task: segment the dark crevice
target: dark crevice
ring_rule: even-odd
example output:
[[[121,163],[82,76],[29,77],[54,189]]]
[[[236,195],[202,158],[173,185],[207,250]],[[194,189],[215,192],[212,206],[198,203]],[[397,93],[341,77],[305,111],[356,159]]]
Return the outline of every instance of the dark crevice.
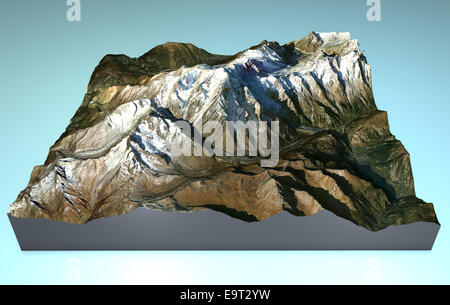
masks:
[[[258,222],[259,220],[253,215],[247,213],[247,212],[243,211],[239,211],[235,209],[231,208],[228,207],[224,205],[207,204],[205,205],[199,207],[201,207],[208,208],[215,211],[223,213],[234,218],[235,218],[248,222]]]

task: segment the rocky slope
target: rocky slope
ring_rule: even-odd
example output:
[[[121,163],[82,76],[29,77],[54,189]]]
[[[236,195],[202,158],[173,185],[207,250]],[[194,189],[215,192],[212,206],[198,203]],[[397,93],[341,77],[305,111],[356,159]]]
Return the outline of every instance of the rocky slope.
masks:
[[[44,165],[35,167],[28,185],[11,206],[9,213],[17,217],[38,217],[73,223],[85,223],[98,218],[123,214],[139,207],[183,212],[210,209],[247,221],[260,221],[283,211],[299,216],[309,216],[326,209],[370,230],[377,231],[389,226],[421,221],[438,223],[433,205],[418,199],[415,194],[409,155],[401,143],[390,133],[386,112],[378,110],[373,98],[370,66],[355,40],[347,33],[314,33],[285,45],[265,41],[233,56],[211,54],[190,44],[168,43],[158,46],[139,58],[130,58],[124,55],[106,55],[93,73],[83,102],[64,133],[52,147]],[[280,160],[275,167],[261,167],[260,157],[177,156],[170,148],[171,143],[184,135],[175,122],[180,120],[193,125],[199,122],[217,121],[223,125],[228,121],[279,121]]]

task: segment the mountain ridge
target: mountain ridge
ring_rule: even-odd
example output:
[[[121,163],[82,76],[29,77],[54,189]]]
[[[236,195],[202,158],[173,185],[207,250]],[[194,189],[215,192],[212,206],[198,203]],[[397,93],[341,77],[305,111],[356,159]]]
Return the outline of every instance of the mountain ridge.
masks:
[[[296,216],[309,216],[326,209],[372,231],[378,231],[389,226],[422,221],[438,223],[433,206],[416,197],[409,155],[403,145],[391,134],[386,112],[377,109],[372,91],[371,68],[360,49],[358,41],[351,38],[349,33],[312,33],[304,38],[283,45],[266,41],[234,55],[216,55],[187,43],[167,43],[156,47],[138,58],[131,58],[125,55],[106,55],[93,72],[85,98],[65,132],[51,148],[45,164],[34,169],[28,186],[11,206],[9,213],[17,217],[38,217],[74,223],[84,223],[99,218],[124,214],[138,207],[184,212],[210,208],[247,221],[261,221],[285,210]],[[261,157],[177,157],[169,148],[170,144],[181,136],[181,130],[172,124],[177,119],[193,125],[199,122],[216,121],[223,125],[228,121],[280,122],[280,161],[274,168],[263,168],[257,164]]]

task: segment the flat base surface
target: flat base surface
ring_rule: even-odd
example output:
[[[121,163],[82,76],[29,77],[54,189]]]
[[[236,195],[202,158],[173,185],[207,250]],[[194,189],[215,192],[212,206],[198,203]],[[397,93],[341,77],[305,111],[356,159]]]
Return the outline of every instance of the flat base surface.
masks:
[[[248,223],[214,211],[204,211],[189,213],[163,212],[140,208],[128,214],[116,217],[100,219],[83,225],[69,224],[40,219],[22,219],[9,216],[13,228],[22,250],[430,250],[439,231],[440,226],[432,223],[417,223],[399,226],[393,226],[378,232],[371,232],[327,211],[322,211],[313,216],[297,217],[284,212],[262,222]]]

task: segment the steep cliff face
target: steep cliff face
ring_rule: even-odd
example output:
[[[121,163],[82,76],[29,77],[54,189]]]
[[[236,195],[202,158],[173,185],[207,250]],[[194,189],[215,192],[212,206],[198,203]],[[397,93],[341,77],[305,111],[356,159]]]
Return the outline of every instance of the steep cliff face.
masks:
[[[99,218],[123,214],[139,207],[185,212],[210,209],[247,221],[260,221],[286,210],[296,216],[309,216],[324,208],[374,232],[389,226],[421,221],[438,223],[432,204],[426,203],[416,197],[408,152],[390,132],[386,112],[378,110],[373,97],[370,65],[360,51],[358,42],[347,33],[314,33],[282,46],[275,42],[265,42],[232,56],[213,55],[190,44],[168,43],[154,48],[140,58],[130,58],[124,55],[107,55],[93,73],[84,101],[65,132],[52,147],[44,165],[35,167],[28,185],[11,206],[9,213],[17,217],[38,217],[74,223],[84,223]],[[173,151],[171,144],[186,136],[177,123],[181,120],[194,129],[199,123],[216,122],[223,127],[229,122],[279,122],[279,162],[273,167],[261,167],[262,155],[230,156],[180,156]],[[195,146],[195,139],[189,137],[190,145]]]

